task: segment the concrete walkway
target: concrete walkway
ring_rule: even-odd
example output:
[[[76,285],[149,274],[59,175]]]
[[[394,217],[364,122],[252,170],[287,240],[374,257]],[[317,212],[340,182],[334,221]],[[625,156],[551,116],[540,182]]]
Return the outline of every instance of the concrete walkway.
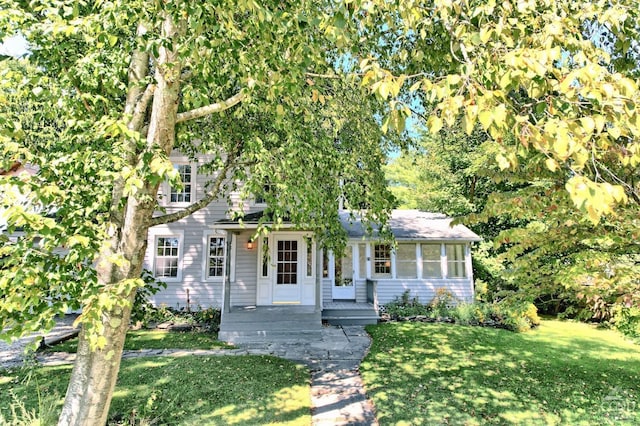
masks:
[[[241,355],[251,354],[276,356],[306,365],[311,370],[311,391],[312,419],[313,425],[325,426],[334,425],[377,425],[373,406],[366,396],[358,368],[370,345],[370,338],[362,326],[323,327],[321,340],[303,341],[292,334],[291,340],[265,343],[248,343],[240,345],[235,349],[193,350],[174,350],[176,349],[127,351],[123,355],[123,359],[154,356],[196,356]],[[22,365],[22,350],[29,341],[25,339],[9,348],[0,346],[0,368],[10,368]],[[37,354],[37,359],[41,365],[56,365],[72,363],[75,359],[75,354],[59,353]],[[56,328],[55,333],[63,332]]]

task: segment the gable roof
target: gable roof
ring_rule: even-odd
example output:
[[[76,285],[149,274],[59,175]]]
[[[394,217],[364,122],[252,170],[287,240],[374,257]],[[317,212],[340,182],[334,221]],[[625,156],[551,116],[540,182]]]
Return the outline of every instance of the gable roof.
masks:
[[[443,241],[447,240],[470,241],[480,241],[481,238],[465,226],[460,224],[451,226],[453,219],[443,214],[426,212],[415,210],[393,210],[389,222],[393,234],[397,240],[422,240]],[[222,219],[215,222],[214,228],[223,229],[254,229],[265,214],[264,210],[247,214],[242,219]],[[349,238],[363,238],[367,236],[365,228],[357,214],[353,218],[348,211],[339,211],[339,219]],[[282,228],[287,228],[293,226],[286,218]]]
[[[393,210],[388,223],[395,238],[399,240],[430,240],[439,241],[448,240],[471,241],[481,241],[480,237],[465,226],[460,224],[451,226],[453,219],[443,214],[426,212],[415,210]],[[348,211],[341,211],[339,214],[342,225],[348,234],[349,238],[362,238],[366,236],[366,232],[359,217],[352,218]]]

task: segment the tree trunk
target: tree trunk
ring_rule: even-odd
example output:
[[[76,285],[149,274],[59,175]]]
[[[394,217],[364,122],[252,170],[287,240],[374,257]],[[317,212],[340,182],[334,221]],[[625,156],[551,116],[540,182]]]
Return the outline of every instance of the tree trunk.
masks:
[[[58,425],[63,426],[93,426],[106,424],[110,404],[116,381],[136,290],[122,295],[108,294],[114,302],[113,307],[98,312],[104,331],[105,344],[103,348],[92,351],[85,330],[80,333],[77,355]],[[121,185],[115,184],[112,218],[108,231],[110,241],[101,252],[97,264],[98,283],[105,292],[111,287],[125,280],[140,278],[147,245],[147,234],[156,204],[158,185],[147,182],[136,193],[127,197],[123,206],[118,195]],[[147,149],[159,146],[168,156],[174,147],[175,129],[179,100],[181,64],[178,59],[177,44],[173,44],[173,51],[163,45],[160,50],[155,69],[156,88],[153,94],[152,108],[148,124]],[[168,39],[174,39],[178,32],[172,18],[167,15],[162,26],[162,35]],[[139,158],[139,151],[132,159],[130,166],[135,168]],[[125,260],[122,262],[113,263],[114,257]],[[130,103],[124,110],[131,110]],[[132,63],[137,60],[134,53]],[[138,61],[142,67],[144,61]]]

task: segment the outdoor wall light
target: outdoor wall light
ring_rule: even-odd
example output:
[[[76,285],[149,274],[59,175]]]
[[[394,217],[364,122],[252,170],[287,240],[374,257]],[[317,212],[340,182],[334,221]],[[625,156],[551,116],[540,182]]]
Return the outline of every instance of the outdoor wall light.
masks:
[[[248,240],[247,245],[247,249],[250,250],[254,249],[254,244],[255,244],[252,240]]]

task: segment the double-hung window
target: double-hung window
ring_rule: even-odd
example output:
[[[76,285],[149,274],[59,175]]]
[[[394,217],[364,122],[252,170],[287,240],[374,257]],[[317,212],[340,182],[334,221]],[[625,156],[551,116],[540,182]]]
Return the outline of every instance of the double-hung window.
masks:
[[[390,245],[386,244],[374,244],[373,247],[374,256],[373,257],[373,275],[376,277],[391,277],[391,249]]]
[[[157,236],[155,242],[154,276],[157,278],[174,279],[179,279],[180,273],[179,275],[180,237],[178,236]]]
[[[191,203],[193,196],[193,187],[194,189],[193,179],[195,176],[195,166],[188,164],[179,164],[174,166],[179,175],[180,185],[170,187],[169,198],[170,203]]]
[[[205,279],[222,279],[225,272],[225,267],[226,239],[224,235],[214,234],[205,234]]]

